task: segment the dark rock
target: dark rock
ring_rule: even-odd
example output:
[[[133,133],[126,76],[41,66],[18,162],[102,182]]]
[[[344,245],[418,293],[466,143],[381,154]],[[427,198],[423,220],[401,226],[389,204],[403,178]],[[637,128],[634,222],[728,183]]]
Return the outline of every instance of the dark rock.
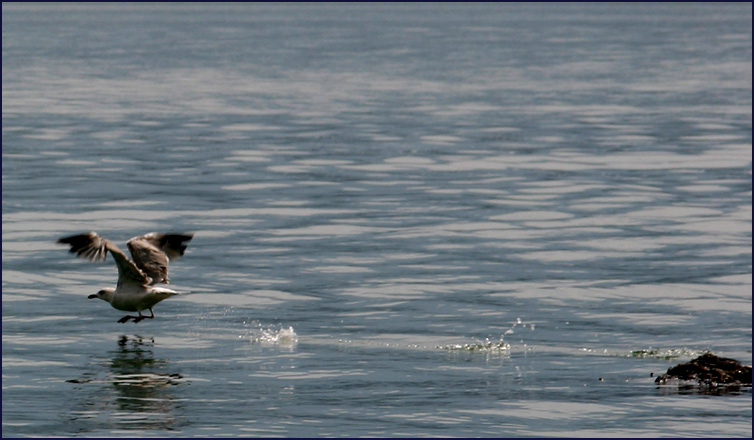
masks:
[[[744,365],[733,359],[719,357],[709,353],[707,353],[686,363],[677,365],[668,369],[667,373],[657,377],[655,382],[659,384],[677,383],[684,384],[693,384],[702,387],[741,386],[752,386],[752,367]]]

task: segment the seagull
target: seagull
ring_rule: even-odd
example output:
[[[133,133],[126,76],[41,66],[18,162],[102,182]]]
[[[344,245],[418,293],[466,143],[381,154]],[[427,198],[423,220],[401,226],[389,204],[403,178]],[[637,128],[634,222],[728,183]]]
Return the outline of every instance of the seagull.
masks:
[[[175,260],[184,254],[188,243],[193,237],[193,233],[149,233],[131,238],[126,244],[132,256],[132,261],[112,242],[99,236],[95,231],[57,239],[58,244],[70,245],[69,252],[93,262],[103,262],[108,252],[112,255],[118,268],[118,280],[116,288],[104,288],[95,294],[89,295],[89,299],[99,298],[110,303],[115,309],[131,312],[138,312],[138,316],[127,315],[120,319],[118,323],[125,323],[132,319],[136,323],[144,319],[154,319],[154,313],[152,308],[161,301],[179,293],[166,288],[153,286],[157,283],[169,284],[167,265],[169,261]],[[142,315],[143,310],[150,310],[151,316]]]

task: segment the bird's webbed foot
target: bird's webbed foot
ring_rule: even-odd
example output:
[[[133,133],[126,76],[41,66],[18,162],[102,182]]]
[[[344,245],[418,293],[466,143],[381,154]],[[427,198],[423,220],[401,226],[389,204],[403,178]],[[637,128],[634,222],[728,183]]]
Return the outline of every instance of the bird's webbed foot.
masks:
[[[128,315],[123,317],[116,322],[120,323],[124,323],[127,322],[132,319],[133,319],[134,323],[138,323],[140,321],[145,318],[142,316],[134,316]]]
[[[151,308],[149,310],[151,314],[151,316],[146,316],[142,315],[141,311],[137,312],[140,314],[137,316],[133,316],[129,315],[125,316],[118,321],[120,323],[124,323],[131,319],[133,319],[134,323],[138,323],[140,321],[144,319],[153,319],[154,317],[154,313]]]

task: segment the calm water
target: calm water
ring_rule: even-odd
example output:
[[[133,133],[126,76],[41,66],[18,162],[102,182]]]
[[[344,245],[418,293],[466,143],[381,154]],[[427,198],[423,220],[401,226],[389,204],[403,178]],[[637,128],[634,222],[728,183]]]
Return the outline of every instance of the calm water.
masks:
[[[751,388],[720,396],[655,386],[651,376],[709,350],[750,364],[752,359],[752,56],[752,4],[446,4],[278,5],[274,4],[74,5],[2,4],[2,431],[4,436],[162,436],[169,437],[334,436],[418,436],[522,437],[529,436],[751,436]],[[172,287],[185,294],[157,305],[155,320],[118,325],[122,313],[86,296],[116,282],[115,266],[78,260],[53,242],[60,236],[93,230],[123,246],[130,237],[150,231],[195,231],[186,256],[171,266]]]

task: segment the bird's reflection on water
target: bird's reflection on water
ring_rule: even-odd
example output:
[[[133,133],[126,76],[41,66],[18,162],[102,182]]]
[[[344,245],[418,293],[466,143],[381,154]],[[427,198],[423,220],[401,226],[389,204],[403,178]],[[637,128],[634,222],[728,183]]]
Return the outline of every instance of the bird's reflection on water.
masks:
[[[79,426],[79,431],[90,431],[100,429],[174,430],[177,422],[174,414],[176,399],[172,391],[174,386],[187,382],[180,374],[169,372],[170,364],[166,359],[154,357],[154,338],[121,335],[117,343],[117,349],[108,352],[110,358],[96,363],[97,371],[90,371],[81,378],[67,381],[73,383],[82,384],[80,389],[86,392],[84,400],[72,414],[74,423],[92,423],[97,426]],[[95,390],[91,385],[98,385]]]

